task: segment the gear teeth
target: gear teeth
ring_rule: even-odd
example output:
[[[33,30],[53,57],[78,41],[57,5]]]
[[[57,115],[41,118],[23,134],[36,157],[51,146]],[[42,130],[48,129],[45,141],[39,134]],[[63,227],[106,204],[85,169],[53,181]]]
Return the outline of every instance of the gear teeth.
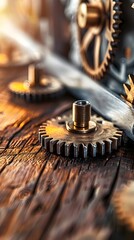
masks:
[[[93,143],[92,143],[90,145],[90,153],[92,157],[96,157],[97,153],[97,144]]]
[[[105,147],[105,142],[101,141],[99,141],[98,144],[98,153],[103,156],[104,154],[105,156],[105,154],[106,150],[105,152],[106,145]]]
[[[59,140],[57,143],[57,154],[60,155],[63,153],[64,149],[64,145],[65,143]]]
[[[126,84],[122,85],[124,86],[125,95],[127,96],[122,96],[123,100],[125,100],[128,105],[133,108],[134,102],[134,75],[129,75],[128,78],[129,76],[129,81],[130,85]]]
[[[123,132],[121,131],[117,131],[117,134],[116,132],[115,136],[118,140],[118,147],[120,147],[122,142],[122,138]]]
[[[77,144],[73,144],[74,153],[74,157],[77,158],[78,158],[79,154],[79,150],[80,146]]]
[[[59,140],[51,139],[49,143],[49,149],[50,153],[57,153],[56,150],[56,144],[58,141]]]
[[[86,71],[93,79],[97,79],[99,80],[103,77],[107,70],[111,62],[112,60],[113,62],[113,57],[116,55],[114,54],[117,49],[117,46],[119,42],[119,36],[121,32],[120,30],[120,26],[122,22],[121,18],[122,14],[121,6],[122,2],[117,0],[111,0],[112,8],[113,9],[108,12],[110,16],[111,14],[111,26],[109,32],[110,30],[110,37],[108,41],[108,46],[107,51],[104,56],[103,62],[102,63],[98,68],[93,71],[92,67],[88,66],[89,64],[88,59],[86,59],[82,60],[82,62],[83,66]],[[81,52],[81,55],[86,54],[83,52]],[[79,39],[81,39],[81,36],[79,36]],[[84,61],[86,61],[86,65],[85,63]],[[80,2],[81,4],[82,0]],[[107,2],[107,1],[108,0],[104,1]]]
[[[105,140],[106,148],[106,153],[107,153],[111,154],[112,150],[112,140],[108,139]]]
[[[43,142],[44,145],[43,145],[45,149],[49,149],[49,144],[52,139],[53,138],[47,137],[43,138],[44,141]]]
[[[43,148],[44,148],[51,153],[53,153],[67,157],[72,157],[76,158],[80,157],[85,159],[89,157],[96,157],[98,153],[99,154],[103,156],[106,153],[111,153],[112,151],[117,149],[117,147],[121,145],[122,137],[122,131],[116,128],[110,123],[106,121],[102,118],[95,116],[92,117],[92,120],[96,122],[98,125],[97,124],[97,129],[99,129],[93,134],[95,134],[94,138],[97,139],[96,142],[92,142],[88,134],[82,135],[82,139],[80,135],[79,135],[68,132],[65,127],[65,122],[69,119],[67,118],[69,117],[65,116],[49,120],[44,124],[42,124],[39,130],[39,140]],[[100,130],[104,135],[98,135],[96,132]],[[107,129],[106,133],[104,132],[105,130],[105,123],[107,127]],[[106,138],[105,134],[110,136],[112,137]],[[77,142],[77,138],[81,138],[78,140]],[[70,141],[73,139],[73,142]],[[108,130],[109,133],[107,133]],[[63,124],[60,123],[62,122]]]
[[[83,150],[83,158],[87,158],[88,156],[88,145],[82,144]]]
[[[112,150],[117,150],[118,148],[118,138],[117,137],[113,137],[111,138],[112,142]]]
[[[73,144],[71,143],[65,143],[65,157],[69,157],[70,155],[71,150],[73,146]]]
[[[40,141],[42,145],[42,146],[46,145],[44,143],[44,139],[45,139],[50,136],[46,135],[48,134],[44,134],[40,135],[40,137],[39,141]]]

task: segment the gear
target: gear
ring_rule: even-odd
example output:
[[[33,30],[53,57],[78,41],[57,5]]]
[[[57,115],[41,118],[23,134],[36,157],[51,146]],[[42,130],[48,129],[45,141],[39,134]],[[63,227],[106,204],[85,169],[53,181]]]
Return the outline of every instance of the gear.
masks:
[[[126,95],[127,96],[122,96],[122,97],[130,107],[133,107],[134,105],[134,75],[129,75],[129,79],[130,85],[126,84],[124,84],[124,88]]]
[[[20,79],[16,81],[9,84],[9,90],[17,97],[19,97],[26,100],[27,101],[34,102],[38,102],[44,100],[44,99],[53,98],[57,96],[61,96],[63,93],[64,92],[63,87],[59,81],[53,77],[47,76],[40,76],[39,70],[33,65],[30,65],[28,71],[28,80],[25,80],[24,82]]]
[[[82,62],[84,68],[90,76],[94,78],[99,79],[103,76],[107,69],[112,58],[116,46],[118,42],[118,36],[120,32],[119,28],[121,23],[120,16],[122,12],[120,8],[121,3],[117,0],[104,0],[106,1],[98,0],[80,0],[78,11],[78,28]]]
[[[44,148],[52,153],[55,153],[59,155],[63,155],[67,157],[71,157],[72,156],[77,158],[78,157],[86,158],[91,156],[96,158],[96,154],[104,155],[106,153],[111,153],[112,150],[116,150],[118,146],[121,146],[122,133],[119,129],[115,128],[111,122],[106,121],[102,118],[94,116],[91,117],[91,121],[89,116],[88,111],[87,101],[81,101],[82,104],[80,106],[80,100],[73,104],[73,120],[69,116],[58,117],[54,119],[49,120],[40,127],[39,132],[39,139],[41,144]],[[78,108],[76,108],[81,106],[82,110]],[[86,111],[86,117],[84,111]]]
[[[134,212],[134,181],[132,181],[122,187],[120,191],[116,193],[115,194],[112,200],[112,204],[114,208],[117,220],[119,221],[120,225],[125,226],[126,226],[128,230],[130,230],[134,232]]]

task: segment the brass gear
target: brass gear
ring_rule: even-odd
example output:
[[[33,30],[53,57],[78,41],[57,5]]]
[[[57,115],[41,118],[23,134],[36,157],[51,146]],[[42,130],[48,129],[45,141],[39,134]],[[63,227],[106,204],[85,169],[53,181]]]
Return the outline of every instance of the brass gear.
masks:
[[[120,8],[121,2],[117,0],[80,0],[80,4],[79,4],[77,17],[80,48],[81,54],[82,64],[87,73],[92,77],[98,79],[102,78],[105,73],[114,53],[116,46],[118,42],[118,36],[120,32],[119,27],[121,22],[120,17],[121,13],[122,13]]]
[[[128,78],[129,76],[129,81],[130,85],[126,84],[122,85],[124,86],[125,94],[127,95],[121,97],[126,101],[126,102],[129,106],[133,108],[134,106],[134,75],[129,75]]]
[[[134,181],[132,181],[127,184],[122,186],[120,190],[114,194],[112,201],[112,203],[115,213],[116,217],[119,222],[120,225],[124,226],[129,230],[133,232],[134,232]]]
[[[68,131],[66,127],[67,123],[71,121],[71,117],[65,116],[59,117],[49,120],[45,123],[43,123],[39,130],[39,140],[43,148],[47,149],[46,150],[56,154],[65,156],[66,157],[76,157],[76,158],[80,157],[85,158],[92,157],[96,157],[97,154],[103,155],[106,153],[111,153],[113,149],[114,150],[115,150],[121,145],[122,133],[119,129],[115,128],[111,122],[106,121],[102,118],[98,117],[94,115],[94,116],[91,117],[91,121],[96,123],[96,126],[95,131],[91,131],[87,133],[82,133],[78,132],[78,133]],[[94,128],[94,126],[91,127]]]

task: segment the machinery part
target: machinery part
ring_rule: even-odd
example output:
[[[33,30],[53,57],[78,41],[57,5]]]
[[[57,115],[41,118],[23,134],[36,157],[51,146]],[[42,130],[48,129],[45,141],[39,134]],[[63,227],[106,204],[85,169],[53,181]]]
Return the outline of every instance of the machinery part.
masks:
[[[66,129],[71,132],[78,133],[89,133],[93,131],[95,131],[96,127],[96,123],[90,120],[91,114],[91,107],[88,101],[80,100],[73,103],[72,114],[72,120],[68,120],[66,123]]]
[[[113,195],[112,203],[115,213],[117,219],[121,226],[122,224],[123,228],[125,226],[127,231],[128,230],[134,232],[134,220],[133,222],[134,216],[134,200],[133,202],[134,196],[134,181],[132,181],[127,184],[123,186],[122,187],[119,191],[120,192],[115,193],[114,197]],[[131,238],[126,238],[129,239]]]
[[[9,90],[16,96],[24,99],[27,101],[34,101],[32,102],[38,101],[36,102],[41,101],[45,99],[52,98],[57,96],[61,96],[63,93],[63,87],[62,85],[56,78],[48,76],[40,76],[40,73],[38,68],[34,65],[30,65],[28,69],[28,80],[26,80],[23,82],[20,80],[18,80],[9,84]]]
[[[84,0],[80,0],[78,11],[78,25],[79,37],[81,52],[82,63],[85,69],[90,76],[94,78],[100,79],[105,73],[113,55],[116,45],[118,41],[119,27],[121,22],[120,17],[121,12],[120,7],[120,2],[117,0],[108,0],[104,1],[100,0],[95,0],[97,1],[91,0],[88,1]]]
[[[91,156],[95,158],[97,154],[103,155],[106,153],[111,153],[112,150],[116,150],[118,146],[121,146],[122,133],[119,129],[115,128],[112,123],[105,120],[99,117],[94,116],[90,117],[90,105],[87,101],[81,100],[77,100],[73,105],[72,114],[72,118],[67,116],[59,117],[50,120],[45,123],[40,127],[39,132],[39,139],[41,144],[44,148],[52,153],[55,153],[59,155],[63,155],[67,157],[78,157],[87,158]]]
[[[63,85],[65,85],[69,92],[78,99],[82,98],[88,100],[91,104],[95,111],[105,118],[109,120],[124,131],[128,137],[132,139],[134,142],[134,109],[130,108],[126,103],[122,101],[122,99],[118,97],[111,92],[110,92],[106,89],[98,84],[86,75],[67,62],[57,56],[53,54],[47,54],[46,59],[44,63],[44,66],[47,70],[49,72],[55,76],[61,81]]]
[[[129,106],[133,108],[134,104],[134,75],[129,75],[129,79],[130,85],[126,84],[124,84],[124,88],[126,95],[127,96],[122,96],[123,98]]]
[[[36,51],[36,55],[40,58],[40,57],[44,59],[43,64],[47,71],[51,73],[52,75],[57,77],[62,84],[66,86],[72,95],[78,98],[82,98],[88,100],[96,111],[102,116],[107,119],[111,121],[123,130],[129,138],[131,138],[134,142],[134,110],[127,105],[127,104],[122,101],[122,99],[114,95],[114,94],[98,84],[86,75],[67,62],[62,58],[54,54],[47,51],[45,47],[30,38],[25,34],[22,35],[21,32],[18,32],[17,37],[13,36],[17,43],[25,44],[25,49],[32,52]],[[125,4],[126,8],[130,4]],[[30,50],[29,48],[30,45]],[[45,55],[45,60],[44,58]]]

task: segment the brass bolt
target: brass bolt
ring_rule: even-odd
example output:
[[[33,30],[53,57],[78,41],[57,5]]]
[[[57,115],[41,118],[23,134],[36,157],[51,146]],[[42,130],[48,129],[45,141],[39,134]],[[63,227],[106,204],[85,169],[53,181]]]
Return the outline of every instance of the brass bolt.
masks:
[[[80,128],[85,128],[89,127],[89,124],[91,112],[91,107],[89,102],[84,100],[79,100],[73,103],[72,112],[72,119],[75,127]]]
[[[67,122],[66,125],[67,130],[70,131],[80,133],[88,133],[95,130],[96,128],[96,123],[90,120],[91,116],[91,106],[89,102],[85,100],[79,100],[75,102],[74,101],[72,108],[72,120]]]

